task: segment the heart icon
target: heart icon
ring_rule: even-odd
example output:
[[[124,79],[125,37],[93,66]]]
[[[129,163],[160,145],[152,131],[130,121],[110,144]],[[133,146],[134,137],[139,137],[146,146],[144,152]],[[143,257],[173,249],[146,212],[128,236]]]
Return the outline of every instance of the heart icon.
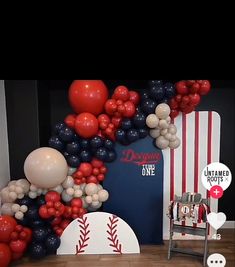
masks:
[[[224,213],[220,212],[218,213],[212,212],[207,215],[207,219],[209,223],[213,228],[217,230],[225,223],[226,219],[226,215]]]

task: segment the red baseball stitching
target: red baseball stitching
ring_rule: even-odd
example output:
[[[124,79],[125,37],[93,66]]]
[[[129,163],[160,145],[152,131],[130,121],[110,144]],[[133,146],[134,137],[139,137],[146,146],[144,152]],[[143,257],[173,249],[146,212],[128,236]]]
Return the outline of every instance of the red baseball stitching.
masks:
[[[76,254],[79,254],[84,252],[85,251],[84,248],[89,245],[86,242],[91,238],[87,235],[91,232],[90,231],[89,229],[88,231],[89,223],[87,223],[87,217],[83,216],[82,217],[77,219],[78,223],[79,221],[80,232],[80,236],[79,245],[76,245]]]
[[[118,220],[117,216],[113,215],[113,217],[109,217],[110,225],[108,222],[107,225],[109,229],[107,232],[109,236],[107,238],[111,243],[108,245],[114,248],[113,251],[114,252],[118,252],[116,253],[122,254],[122,246],[123,245],[119,244],[119,240],[117,238],[117,224]]]

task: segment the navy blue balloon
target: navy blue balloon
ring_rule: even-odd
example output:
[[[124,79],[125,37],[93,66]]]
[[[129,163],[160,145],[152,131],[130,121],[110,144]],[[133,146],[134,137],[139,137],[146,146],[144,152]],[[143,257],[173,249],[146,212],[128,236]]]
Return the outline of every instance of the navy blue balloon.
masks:
[[[85,149],[89,148],[90,144],[89,146],[89,140],[87,139],[82,139],[81,138],[80,143],[81,148]]]
[[[165,97],[159,102],[163,103],[166,103],[167,104],[169,99]]]
[[[104,143],[104,147],[110,150],[111,150],[115,147],[115,143],[109,139],[105,139]]]
[[[39,215],[38,210],[38,206],[34,205],[35,206],[29,206],[27,211],[26,212],[24,216],[29,219],[32,220],[36,220],[40,218]]]
[[[127,134],[127,138],[130,142],[134,142],[138,140],[139,138],[139,134],[138,130],[134,129],[130,129],[129,131],[128,129],[126,136]]]
[[[108,150],[104,147],[100,147],[102,148],[98,148],[95,155],[99,160],[106,161],[108,153]]]
[[[110,150],[109,152],[108,150],[107,159],[106,157],[106,162],[112,162],[116,160],[117,156],[116,151],[114,150]]]
[[[116,140],[120,142],[125,139],[126,135],[126,132],[124,130],[120,129],[119,128],[116,132],[115,137],[116,135]]]
[[[147,115],[148,115],[155,112],[155,107],[156,109],[157,104],[154,100],[150,99],[145,99],[141,104],[141,108],[143,112]]]
[[[81,162],[90,162],[92,159],[92,155],[90,151],[88,150],[82,150],[80,153],[80,158]]]
[[[164,88],[161,86],[157,87],[155,86],[151,88],[150,88],[149,92],[150,98],[152,98],[154,100],[158,101],[163,99],[165,92]]]
[[[80,160],[78,156],[73,155],[69,155],[67,159],[67,162],[70,167],[77,168],[79,166],[80,162]]]
[[[50,234],[54,234],[54,233],[51,226],[49,224],[44,227],[44,228],[47,232],[47,236]]]
[[[121,123],[121,129],[126,130],[131,129],[133,127],[131,119],[127,118],[124,118]]]
[[[70,142],[73,141],[74,135],[74,131],[70,128],[67,126],[65,127],[63,127],[59,132],[59,137],[62,141],[66,142]]]
[[[141,103],[142,101],[143,100],[144,100],[149,98],[149,94],[147,90],[143,90],[141,93]]]
[[[46,204],[45,197],[42,195],[36,198],[36,204],[39,206]]]
[[[73,141],[78,142],[81,140],[79,136],[75,133],[74,133],[73,137]]]
[[[99,136],[97,136],[93,137],[90,141],[90,146],[93,148],[98,148],[103,146],[104,144],[104,143],[103,139]]]
[[[45,244],[48,255],[49,254],[55,253],[56,251],[59,247],[61,242],[59,237],[54,234],[50,234],[46,239]]]
[[[141,128],[143,129],[138,129],[139,133],[139,137],[141,138],[145,138],[148,134],[149,130],[146,128]]]
[[[17,204],[22,205],[30,206],[33,205],[33,199],[32,199],[27,196],[25,196],[21,199],[17,199],[16,202]]]
[[[146,117],[144,113],[140,112],[139,112],[137,113],[136,113],[134,117],[132,119],[133,123],[136,128],[142,128],[146,126]]]
[[[62,141],[60,140],[58,136],[52,136],[49,140],[48,145],[49,143],[49,147],[51,147],[57,150],[62,151],[63,151],[64,147],[64,145]]]
[[[30,245],[29,253],[32,258],[35,259],[41,259],[45,257],[46,255],[46,250],[45,246],[41,243],[36,242],[32,242]]]
[[[47,229],[46,229],[43,227],[37,227],[39,228],[35,228],[32,233],[32,237],[33,241],[40,242],[46,241],[45,240],[48,234]]]
[[[130,145],[131,142],[125,137],[125,138],[120,141],[120,144],[126,146]]]
[[[33,220],[30,224],[31,227],[34,228],[44,228],[45,224],[45,222],[43,220],[39,219],[37,220]]]
[[[22,220],[16,220],[18,224],[23,225],[21,226],[26,226],[26,227],[31,225],[31,223],[28,218],[27,219],[25,215]]]
[[[66,160],[67,160],[70,155],[67,151],[64,151],[63,154]]]
[[[172,98],[173,96],[174,98],[176,91],[175,93],[175,88],[173,84],[171,83],[166,83],[165,85],[164,83],[165,94],[168,99]]]
[[[79,143],[75,141],[72,142],[67,144],[66,146],[66,150],[69,154],[73,155],[77,155],[79,153],[80,147]]]
[[[57,123],[54,127],[54,133],[57,134],[58,134],[60,130],[64,127],[66,127],[66,124],[62,122]]]

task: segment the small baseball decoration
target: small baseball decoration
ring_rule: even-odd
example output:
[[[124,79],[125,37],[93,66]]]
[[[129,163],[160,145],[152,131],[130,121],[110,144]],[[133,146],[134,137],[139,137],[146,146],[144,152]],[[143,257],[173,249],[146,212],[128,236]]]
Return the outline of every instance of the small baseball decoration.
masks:
[[[73,255],[88,254],[117,254],[140,253],[140,249],[138,241],[133,231],[129,225],[123,220],[115,215],[109,213],[101,212],[94,212],[83,215],[81,218],[74,219],[66,228],[61,236],[61,244],[57,252],[58,255],[73,254]]]

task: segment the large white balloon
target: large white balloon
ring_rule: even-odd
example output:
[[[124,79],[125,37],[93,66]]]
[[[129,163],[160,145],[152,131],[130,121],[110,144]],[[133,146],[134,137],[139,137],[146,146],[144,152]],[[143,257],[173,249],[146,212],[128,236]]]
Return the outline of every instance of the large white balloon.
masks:
[[[155,113],[159,119],[167,119],[170,113],[170,108],[167,104],[163,103],[162,103],[158,105],[155,110]]]
[[[68,167],[65,159],[61,153],[56,150],[52,148],[46,147],[42,147],[31,152],[27,157],[24,164],[24,171],[25,175],[29,181],[39,187],[44,188],[49,188],[54,187],[60,184],[64,181],[67,176],[68,171]]]
[[[169,141],[168,140],[163,137],[165,136],[159,136],[156,140],[156,146],[161,149],[166,149],[168,147],[169,143]]]
[[[146,125],[150,128],[156,128],[158,126],[159,120],[155,114],[149,114],[146,119]]]

